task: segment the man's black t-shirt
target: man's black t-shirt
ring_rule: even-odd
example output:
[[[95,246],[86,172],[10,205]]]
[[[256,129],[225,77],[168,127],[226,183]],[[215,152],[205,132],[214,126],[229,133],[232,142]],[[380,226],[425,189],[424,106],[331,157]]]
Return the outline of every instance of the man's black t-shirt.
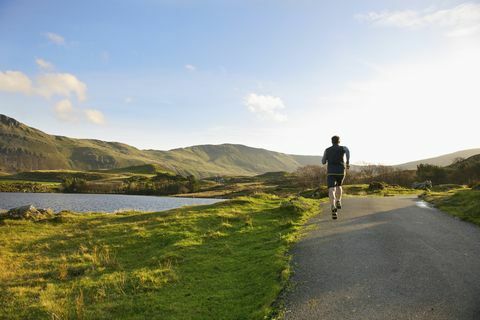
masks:
[[[344,156],[346,155],[347,164],[349,164],[350,153],[347,147],[343,146],[336,145],[332,145],[332,146],[326,149],[323,156],[322,161],[323,164],[327,164],[327,174],[332,175],[345,175],[345,167]]]

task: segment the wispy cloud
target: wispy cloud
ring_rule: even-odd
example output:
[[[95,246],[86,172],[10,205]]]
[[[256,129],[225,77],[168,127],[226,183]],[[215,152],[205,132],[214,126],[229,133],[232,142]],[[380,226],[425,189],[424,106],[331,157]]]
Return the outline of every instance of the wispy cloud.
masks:
[[[102,112],[98,110],[92,109],[81,109],[74,106],[72,102],[68,99],[64,99],[57,102],[54,107],[54,111],[57,118],[62,121],[69,122],[77,122],[82,119],[94,124],[99,125],[105,124],[105,118]]]
[[[32,82],[28,76],[23,73],[19,71],[6,71],[4,72],[0,71],[0,91],[16,93],[31,94],[32,92]]]
[[[74,93],[79,101],[84,101],[86,97],[87,86],[74,75],[69,73],[45,73],[38,76],[34,83],[27,75],[20,71],[0,71],[0,91],[13,92],[25,94],[36,94],[50,99],[52,96],[69,97]]]
[[[103,114],[101,111],[92,109],[87,109],[89,110],[85,110],[85,112],[87,119],[91,122],[95,124],[101,125],[105,123],[105,119]]]
[[[355,15],[356,20],[370,23],[376,26],[384,26],[413,29],[432,27],[441,28],[447,36],[455,37],[472,35],[480,32],[480,3],[464,3],[452,8],[435,10],[433,9],[427,9],[419,11],[415,10],[389,11],[363,13]]]
[[[43,35],[52,43],[58,45],[65,45],[66,43],[66,42],[64,37],[58,34],[51,32],[47,32]]]
[[[77,120],[77,118],[72,104],[71,101],[67,99],[63,99],[56,103],[54,107],[55,114],[57,118],[63,121],[73,121]]]
[[[0,71],[0,91],[28,95],[37,95],[49,99],[53,97],[59,97],[63,99],[54,104],[54,111],[57,118],[63,121],[76,121],[82,119],[98,125],[105,123],[105,117],[101,111],[94,109],[89,109],[75,108],[71,100],[72,96],[76,97],[78,102],[82,102],[86,100],[87,96],[87,85],[78,79],[75,75],[68,73],[63,73],[45,72],[38,75],[33,82],[29,76],[20,71],[14,71],[9,70],[5,71]],[[53,64],[42,59],[36,59],[35,61],[39,67],[45,71],[46,69],[53,68]]]
[[[253,113],[263,118],[270,119],[276,121],[282,122],[287,120],[287,116],[279,111],[285,108],[284,103],[281,98],[269,95],[261,95],[254,93],[249,93],[244,99],[244,105],[247,106],[248,110]]]
[[[185,69],[192,72],[197,70],[197,69],[194,65],[190,64],[186,64],[184,67]]]
[[[52,70],[54,68],[53,64],[43,59],[39,58],[38,57],[35,61],[38,67],[39,66],[41,69],[46,70]]]
[[[39,76],[37,78],[35,91],[40,95],[49,98],[56,95],[60,96],[69,97],[74,93],[79,101],[84,101],[86,98],[86,94],[87,88],[86,84],[78,79],[75,75],[68,73],[47,73]]]

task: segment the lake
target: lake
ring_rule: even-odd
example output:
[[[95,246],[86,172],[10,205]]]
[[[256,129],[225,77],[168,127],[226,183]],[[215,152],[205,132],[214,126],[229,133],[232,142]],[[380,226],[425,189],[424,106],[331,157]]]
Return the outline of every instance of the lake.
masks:
[[[51,208],[55,211],[68,210],[76,212],[113,212],[119,210],[154,211],[159,211],[172,209],[188,205],[200,205],[211,204],[225,200],[219,199],[185,198],[131,195],[91,194],[72,194],[50,193],[14,193],[0,192],[0,210],[6,210],[20,206],[33,204],[36,208]]]

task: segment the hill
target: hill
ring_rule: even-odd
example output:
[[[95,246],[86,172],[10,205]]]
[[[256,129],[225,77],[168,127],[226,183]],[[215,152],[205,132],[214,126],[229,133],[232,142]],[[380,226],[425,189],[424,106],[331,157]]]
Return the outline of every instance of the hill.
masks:
[[[15,172],[35,170],[85,170],[118,168],[155,162],[141,151],[135,148],[122,143],[85,139],[74,139],[66,137],[50,135],[21,123],[4,115],[0,115],[0,169],[5,172]]]
[[[176,149],[168,151],[159,151],[151,150],[145,151],[156,159],[161,159],[163,165],[167,168],[181,174],[192,174],[198,176],[233,175],[245,175],[249,176],[272,171],[293,171],[302,165],[293,156],[263,149],[233,144],[223,144],[221,145],[202,145]]]
[[[0,174],[37,170],[114,170],[110,173],[124,172],[124,168],[129,167],[137,173],[152,174],[156,172],[169,172],[184,175],[194,175],[202,178],[220,175],[225,176],[252,176],[274,171],[284,171],[291,172],[302,166],[321,163],[321,156],[309,155],[296,155],[281,153],[259,148],[255,148],[237,144],[201,145],[164,151],[158,150],[140,150],[127,144],[90,139],[75,139],[62,136],[50,135],[39,130],[28,126],[14,119],[4,115],[0,115]],[[394,166],[399,169],[415,169],[419,163],[447,166],[458,158],[467,158],[473,155],[480,154],[480,148],[461,151],[433,158],[410,162]],[[352,166],[352,170],[357,170],[362,167]]]
[[[135,170],[144,170],[146,174],[155,171],[163,171],[172,172],[184,175],[194,175],[198,177],[206,177],[220,175],[256,175],[271,171],[293,171],[297,168],[306,164],[320,164],[320,157],[292,155],[236,144],[204,145],[175,149],[167,151],[153,150],[140,150],[136,148],[122,143],[88,139],[75,139],[62,136],[54,136],[28,126],[14,119],[4,115],[0,115],[0,171],[13,173],[17,172],[37,170],[113,170],[126,167],[130,167]]]
[[[456,159],[463,158],[468,158],[472,156],[480,154],[480,148],[473,149],[469,149],[460,151],[431,158],[409,162],[402,164],[396,165],[393,167],[400,169],[411,170],[416,169],[418,164],[427,164],[439,166],[447,166],[453,163]]]

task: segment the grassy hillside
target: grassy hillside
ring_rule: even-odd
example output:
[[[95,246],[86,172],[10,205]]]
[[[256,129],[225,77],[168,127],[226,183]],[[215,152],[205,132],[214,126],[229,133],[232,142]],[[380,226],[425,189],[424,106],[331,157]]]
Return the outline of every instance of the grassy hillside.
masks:
[[[203,177],[222,175],[252,175],[259,174],[271,171],[292,171],[301,166],[292,156],[263,149],[249,147],[241,145],[225,144],[220,145],[208,145],[196,146],[171,150],[167,152],[163,151],[146,151],[158,159],[162,159],[162,163],[169,169],[182,174],[191,174]]]
[[[422,164],[427,164],[439,166],[447,166],[451,164],[455,160],[459,158],[468,158],[472,156],[480,154],[480,148],[464,150],[448,154],[436,157],[415,161],[410,162],[402,164],[396,165],[393,167],[400,169],[406,169],[411,170],[416,169],[417,165]]]
[[[145,164],[147,165],[142,165],[125,167],[112,169],[97,170],[97,172],[102,173],[124,174],[137,174],[154,175],[158,173],[165,172],[166,172],[164,168],[158,165],[154,164]]]
[[[255,197],[238,199],[209,206],[188,207],[159,213],[92,214],[76,215],[66,213],[54,218],[38,222],[18,220],[0,220],[0,319],[6,319],[192,319],[262,319],[272,311],[272,304],[290,274],[288,248],[297,236],[301,223],[318,210],[318,201],[300,198],[282,199],[273,196],[259,195]]]
[[[75,139],[59,136],[53,136],[25,125],[4,115],[0,115],[0,168],[4,171],[13,172],[37,170],[62,169],[73,170],[107,169],[156,162],[149,158],[141,151],[135,148],[121,143],[82,139]]]
[[[66,137],[50,135],[36,129],[32,128],[4,115],[0,115],[0,175],[6,172],[16,172],[38,170],[109,170],[127,167],[147,165],[143,169],[147,175],[154,171],[167,171],[184,175],[194,175],[201,178],[215,176],[251,176],[274,171],[286,171],[291,172],[302,166],[321,163],[321,156],[292,155],[241,145],[230,144],[193,146],[166,151],[154,150],[140,150],[134,147],[121,143],[87,139],[74,139]],[[408,163],[396,166],[403,169],[416,169],[416,165],[420,163],[427,163],[441,165],[448,165],[456,158],[480,154],[480,149],[471,149],[435,158]],[[360,170],[360,167],[352,166],[352,171]]]
[[[0,181],[5,180],[13,180],[49,182],[61,182],[67,178],[77,178],[84,179],[90,181],[100,180],[112,178],[117,176],[112,174],[106,173],[83,171],[65,170],[37,170],[35,171],[30,171],[22,172],[15,174],[0,177]]]
[[[217,145],[206,145],[175,149],[169,151],[141,150],[128,145],[116,142],[107,142],[98,140],[76,139],[60,136],[53,136],[25,125],[4,115],[0,115],[0,172],[16,172],[38,170],[109,170],[132,166],[147,165],[144,169],[146,174],[155,171],[168,171],[186,175],[194,175],[198,177],[205,177],[221,175],[254,175],[272,171],[293,171],[304,164],[316,163],[317,158],[310,156],[296,156],[240,145],[227,144]]]

